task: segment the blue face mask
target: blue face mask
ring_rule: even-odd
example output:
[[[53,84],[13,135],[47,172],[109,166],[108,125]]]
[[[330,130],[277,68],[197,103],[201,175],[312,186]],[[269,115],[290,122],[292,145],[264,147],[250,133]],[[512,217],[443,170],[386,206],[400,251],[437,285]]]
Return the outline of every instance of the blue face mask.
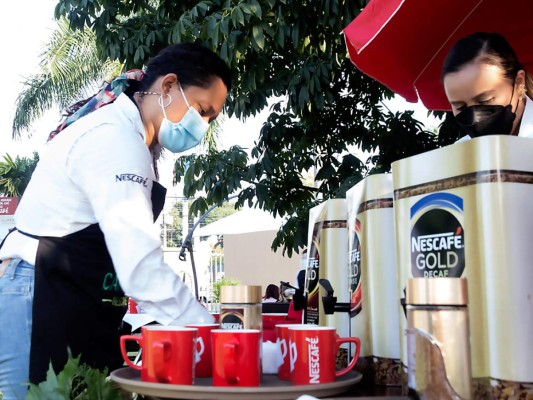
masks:
[[[188,108],[187,112],[179,122],[175,123],[168,120],[166,115],[165,108],[161,96],[160,101],[164,117],[159,128],[158,141],[161,146],[175,153],[182,152],[194,147],[199,144],[209,128],[209,124],[202,118],[197,110],[190,106],[180,85],[179,88]]]

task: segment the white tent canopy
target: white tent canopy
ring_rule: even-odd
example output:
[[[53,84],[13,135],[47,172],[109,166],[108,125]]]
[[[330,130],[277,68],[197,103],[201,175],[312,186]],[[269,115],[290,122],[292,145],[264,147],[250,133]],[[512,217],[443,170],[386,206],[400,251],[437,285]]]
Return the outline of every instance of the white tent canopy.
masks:
[[[229,216],[214,222],[201,228],[197,228],[193,234],[193,237],[201,237],[214,235],[235,234],[240,234],[244,233],[277,230],[282,226],[283,219],[279,217],[275,218],[269,213],[259,209],[244,207],[244,208]]]

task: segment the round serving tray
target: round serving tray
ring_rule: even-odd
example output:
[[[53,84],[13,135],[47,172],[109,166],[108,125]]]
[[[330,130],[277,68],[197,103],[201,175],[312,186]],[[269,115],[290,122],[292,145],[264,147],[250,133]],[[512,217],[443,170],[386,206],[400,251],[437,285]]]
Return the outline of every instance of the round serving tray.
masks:
[[[141,381],[139,371],[126,367],[111,372],[110,378],[122,388],[127,391],[148,396],[176,399],[231,400],[237,399],[272,400],[295,399],[301,395],[306,394],[319,398],[344,393],[361,380],[363,375],[358,372],[352,370],[331,383],[307,385],[292,385],[287,381],[279,380],[276,375],[263,375],[260,387],[213,387],[211,378],[196,378],[194,385],[179,385],[145,382]]]

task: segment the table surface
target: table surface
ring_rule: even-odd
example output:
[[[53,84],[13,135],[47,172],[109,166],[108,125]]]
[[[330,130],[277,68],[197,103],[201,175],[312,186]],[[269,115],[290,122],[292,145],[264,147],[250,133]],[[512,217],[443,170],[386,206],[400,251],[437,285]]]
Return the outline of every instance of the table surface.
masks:
[[[374,385],[370,382],[362,380],[364,381],[352,385],[348,391],[332,396],[323,397],[322,400],[372,400],[409,400],[409,397],[402,395],[402,388],[398,386],[382,386]],[[136,382],[139,377],[129,377],[129,374],[138,374],[138,372],[125,368],[114,372],[120,380],[129,379]],[[303,390],[301,393],[295,392],[293,393],[296,395],[295,399],[303,395],[308,394],[313,397],[316,394],[312,393],[305,393]],[[143,397],[146,399],[160,399],[160,397],[151,397],[154,395]],[[132,388],[125,388],[129,391]],[[129,373],[124,376],[124,375],[127,371]]]
[[[358,399],[356,400],[371,399],[376,400],[380,399],[395,400],[409,400],[408,396],[402,396],[402,389],[398,386],[378,386],[361,383],[355,385],[349,391],[334,397],[330,399],[341,400]]]
[[[388,387],[384,386],[375,386],[360,384],[356,384],[349,391],[333,397],[322,398],[321,400],[409,400],[410,398],[406,396],[402,396],[402,391],[400,387],[392,386]],[[151,397],[145,397],[151,399],[158,400],[158,399]],[[300,394],[304,395],[305,393]]]

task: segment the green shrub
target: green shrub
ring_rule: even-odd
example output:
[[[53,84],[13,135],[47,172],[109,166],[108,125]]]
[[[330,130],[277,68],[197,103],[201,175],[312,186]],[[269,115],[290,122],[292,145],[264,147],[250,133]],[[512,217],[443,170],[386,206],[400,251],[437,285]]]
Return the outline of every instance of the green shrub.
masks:
[[[240,281],[236,278],[228,278],[224,277],[219,280],[218,281],[213,283],[212,292],[212,302],[215,303],[219,303],[220,301],[220,288],[223,286],[236,286],[240,284]]]
[[[28,400],[122,400],[123,398],[120,391],[114,383],[108,379],[108,373],[107,369],[103,371],[90,367],[85,364],[80,364],[80,356],[73,358],[69,353],[69,358],[63,370],[57,376],[54,371],[51,364],[47,373],[47,379],[38,385],[31,384],[26,399]]]

